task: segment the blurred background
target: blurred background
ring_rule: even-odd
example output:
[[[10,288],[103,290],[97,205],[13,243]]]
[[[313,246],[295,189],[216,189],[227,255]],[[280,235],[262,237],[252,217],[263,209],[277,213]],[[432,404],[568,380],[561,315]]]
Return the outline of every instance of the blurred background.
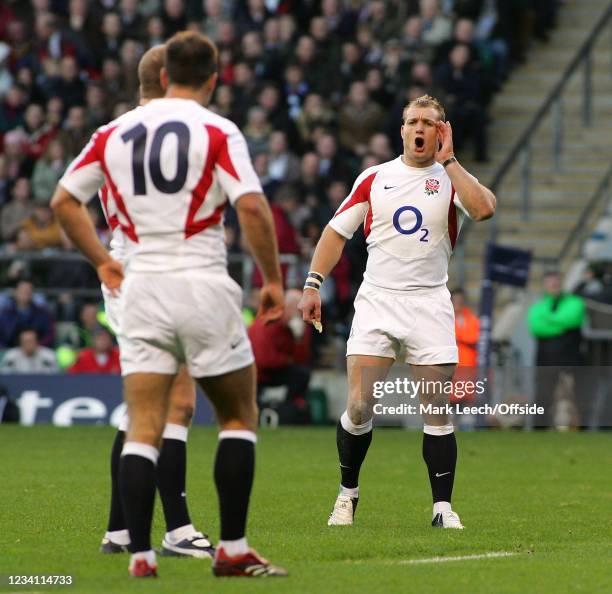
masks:
[[[322,291],[324,332],[320,335],[303,325],[296,307],[312,253],[321,232],[362,169],[395,158],[402,150],[399,131],[403,106],[425,92],[440,99],[453,126],[456,152],[463,165],[498,195],[498,212],[492,221],[463,227],[451,264],[450,277],[462,365],[476,376],[478,367],[494,369],[496,380],[482,398],[487,402],[538,402],[550,410],[543,425],[560,429],[612,426],[612,349],[612,2],[605,0],[7,0],[0,7],[0,420],[60,424],[114,422],[121,416],[121,386],[116,342],[106,324],[97,276],[62,233],[48,205],[56,182],[96,128],[137,104],[137,64],[142,53],[182,29],[196,29],[210,36],[220,48],[219,84],[209,108],[235,121],[244,132],[256,169],[272,206],[288,294],[285,318],[265,328],[254,319],[261,279],[242,242],[234,210],[226,210],[226,238],[232,275],[244,289],[244,318],[256,353],[262,423],[327,424],[344,411],[346,390],[344,355],[356,294],[367,259],[363,234],[357,232]],[[464,426],[538,427],[539,421],[521,416],[507,419],[470,419]],[[88,207],[102,241],[109,242],[109,232],[96,200]],[[202,406],[198,422],[211,422],[206,406]],[[379,421],[396,425],[396,417]]]

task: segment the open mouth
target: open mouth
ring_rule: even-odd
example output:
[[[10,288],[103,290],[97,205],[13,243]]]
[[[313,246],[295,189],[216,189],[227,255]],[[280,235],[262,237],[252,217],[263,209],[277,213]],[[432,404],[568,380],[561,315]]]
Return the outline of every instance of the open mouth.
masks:
[[[425,143],[424,138],[420,137],[416,137],[415,140],[415,150],[418,152],[422,152],[424,148]]]

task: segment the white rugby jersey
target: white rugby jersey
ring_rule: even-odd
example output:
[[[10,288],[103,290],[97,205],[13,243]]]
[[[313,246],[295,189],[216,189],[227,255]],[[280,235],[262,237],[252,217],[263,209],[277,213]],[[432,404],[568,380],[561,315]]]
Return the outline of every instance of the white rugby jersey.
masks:
[[[445,285],[448,279],[448,263],[463,221],[467,213],[442,165],[437,163],[425,168],[416,168],[407,165],[399,158],[368,168],[358,176],[349,195],[342,203],[329,224],[333,229],[349,240],[363,222],[368,252],[368,258],[364,279],[373,285],[394,290],[416,291]]]
[[[137,244],[137,248],[130,256],[130,269],[135,271],[160,272],[202,267],[226,269],[226,250],[222,225],[227,199],[232,205],[242,195],[263,190],[251,163],[245,139],[234,123],[210,111],[191,100],[174,99],[153,100],[98,129],[82,152],[69,167],[59,183],[80,201],[87,203],[104,184],[100,197],[110,226],[120,229],[124,237],[118,235],[112,239]]]

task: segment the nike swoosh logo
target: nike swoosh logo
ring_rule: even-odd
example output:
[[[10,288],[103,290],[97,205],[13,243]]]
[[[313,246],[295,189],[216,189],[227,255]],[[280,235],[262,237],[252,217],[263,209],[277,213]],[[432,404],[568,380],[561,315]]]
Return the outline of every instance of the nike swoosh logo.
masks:
[[[450,472],[449,470],[448,472],[442,473],[441,474],[437,473],[436,472],[435,477],[439,478],[440,477],[444,476],[451,473]]]
[[[384,188],[386,190],[391,189],[396,187],[398,186],[389,186],[385,185]]]
[[[239,345],[242,340],[242,338],[240,338],[234,343],[230,344],[230,348],[233,349],[234,349]]]

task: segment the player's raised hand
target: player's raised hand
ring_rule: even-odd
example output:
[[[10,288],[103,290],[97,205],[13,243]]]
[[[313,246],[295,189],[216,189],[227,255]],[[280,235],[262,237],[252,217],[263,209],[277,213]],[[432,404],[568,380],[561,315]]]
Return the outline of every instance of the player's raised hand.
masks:
[[[279,320],[283,316],[284,308],[284,297],[283,288],[281,283],[267,283],[262,286],[260,293],[260,306],[257,314],[262,320],[266,324]]]
[[[438,129],[438,134],[439,148],[435,154],[435,160],[440,163],[441,163],[454,156],[453,150],[452,127],[450,122],[444,122],[440,121],[437,125]]]
[[[112,259],[105,262],[97,267],[97,273],[100,280],[109,290],[113,296],[117,296],[121,284],[124,278],[124,272],[122,264],[115,260]]]
[[[302,297],[298,305],[298,309],[302,312],[303,320],[316,326],[321,324],[321,300],[319,291],[307,288],[303,292]]]

